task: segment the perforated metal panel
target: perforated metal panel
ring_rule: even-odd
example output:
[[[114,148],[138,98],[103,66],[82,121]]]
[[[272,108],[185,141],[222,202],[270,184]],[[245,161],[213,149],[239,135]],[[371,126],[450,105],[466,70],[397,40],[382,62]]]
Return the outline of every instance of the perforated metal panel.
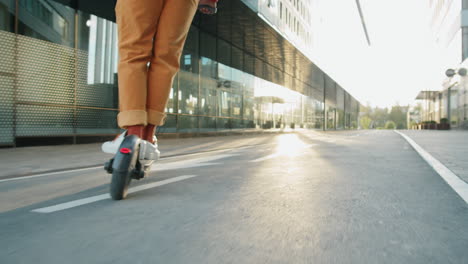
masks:
[[[17,67],[16,76],[13,72],[15,68],[14,61],[15,35],[7,32],[0,32],[1,52],[0,77],[0,101],[0,144],[11,144],[14,140],[13,130],[14,124],[14,97],[15,77],[17,77],[16,116],[16,136],[48,136],[116,133],[118,129],[116,121],[118,102],[118,94],[117,83],[111,84],[87,84],[88,62],[87,63],[88,53],[80,50],[76,51],[72,48],[24,36],[18,35],[18,43]]]
[[[17,87],[17,102],[33,102],[45,104],[73,105],[74,101],[75,73],[75,62],[74,49],[65,46],[24,36],[18,35],[18,65],[17,72],[18,76]]]
[[[14,73],[15,35],[12,33],[0,31],[0,103],[0,145],[6,145],[13,144],[14,140],[13,122],[14,114],[13,105],[14,91],[14,81],[15,75]]]
[[[74,109],[61,107],[37,105],[31,105],[17,104],[17,125],[17,136],[47,136],[70,135],[74,133],[73,129]]]
[[[73,49],[60,45],[24,36],[18,35],[17,75],[16,120],[16,136],[44,136],[73,135],[74,111],[73,106],[74,102],[75,72],[74,68],[75,62]]]

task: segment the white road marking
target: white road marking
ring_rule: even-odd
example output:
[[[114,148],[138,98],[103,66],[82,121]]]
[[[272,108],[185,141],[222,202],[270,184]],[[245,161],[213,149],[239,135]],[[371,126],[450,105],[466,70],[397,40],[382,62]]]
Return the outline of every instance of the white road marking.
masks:
[[[220,163],[205,163],[207,162],[200,163],[196,164],[198,163],[183,164],[183,162],[173,162],[175,163],[166,164],[162,164],[160,167],[158,164],[154,165],[155,166],[151,168],[151,171],[160,171],[175,170],[180,169],[193,168],[206,166],[210,166],[222,164]],[[173,164],[176,163],[178,164]]]
[[[275,158],[281,156],[286,155],[287,157],[288,153],[276,152],[278,153],[271,154],[254,160],[248,161],[251,163],[261,162],[262,161]],[[294,152],[297,152],[292,156],[296,155],[296,156],[301,152],[299,151],[304,150],[311,147],[318,145],[319,144],[308,144],[298,149],[294,150]]]
[[[270,159],[275,158],[281,155],[279,154],[281,153],[274,153],[276,154],[272,154],[264,157],[249,161],[251,163],[259,162]]]
[[[420,155],[447,183],[467,204],[468,202],[468,184],[462,180],[448,168],[422,148],[416,142],[406,135],[400,132],[395,130],[395,132],[399,134],[408,141],[408,142]]]
[[[81,171],[97,169],[99,168],[100,169],[104,167],[102,166],[96,166],[94,167],[84,168],[71,170],[67,170],[54,172],[38,174],[30,176],[19,177],[6,179],[0,180],[0,183],[3,182],[13,181],[18,180],[29,179],[43,177],[60,174],[67,173],[77,172]]]
[[[165,163],[157,163],[152,166],[152,171],[159,171],[181,169],[205,166],[217,165],[219,163],[207,163],[210,161],[240,155],[238,154],[222,154],[192,159],[185,160]],[[62,174],[71,173],[89,170],[103,169],[104,165],[86,168],[76,169],[69,170],[65,169],[62,171],[53,172],[49,173],[44,173],[30,176],[18,177],[0,180],[0,183],[5,182],[23,180],[44,177]],[[162,158],[158,161],[163,161],[170,158]],[[177,157],[169,157],[172,159]],[[227,149],[223,151],[228,151]]]
[[[240,150],[266,145],[270,145],[268,144],[261,144],[257,145],[247,146],[240,147],[236,147],[224,149],[214,150],[207,151],[194,153],[184,154],[160,158],[160,160],[163,160],[178,159],[193,156],[197,156],[211,154],[221,152],[227,152]]]
[[[155,163],[153,166],[151,170],[154,171],[160,171],[169,170],[182,169],[196,167],[214,165],[219,164],[217,163],[209,163],[212,161],[235,156],[237,156],[240,154],[219,154],[221,155],[216,155],[186,160],[176,161],[169,163],[159,163],[161,164]]]
[[[51,213],[68,209],[92,203],[103,200],[110,199],[110,194],[104,194],[77,200],[59,204],[47,207],[35,209],[30,212],[43,213]],[[186,176],[181,176],[168,179],[161,181],[156,182],[138,186],[129,189],[128,192],[129,194],[149,189],[168,184],[188,179],[196,177],[198,175],[184,175]]]

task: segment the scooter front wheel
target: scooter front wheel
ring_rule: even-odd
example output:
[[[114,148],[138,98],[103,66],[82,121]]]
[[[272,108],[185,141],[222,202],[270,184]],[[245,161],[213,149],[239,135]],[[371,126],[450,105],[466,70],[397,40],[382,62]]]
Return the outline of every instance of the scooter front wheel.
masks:
[[[128,190],[131,180],[136,168],[138,160],[139,148],[140,139],[136,135],[131,135],[126,137],[120,146],[118,151],[115,156],[112,163],[112,177],[110,187],[110,195],[112,199],[117,200],[121,200],[126,198]]]

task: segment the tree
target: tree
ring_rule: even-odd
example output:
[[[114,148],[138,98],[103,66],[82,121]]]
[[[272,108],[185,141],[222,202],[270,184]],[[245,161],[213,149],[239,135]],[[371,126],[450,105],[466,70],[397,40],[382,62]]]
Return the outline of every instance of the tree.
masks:
[[[407,127],[407,117],[408,107],[403,107],[397,104],[398,105],[393,106],[389,114],[388,119],[389,120],[394,122],[396,126],[397,129],[406,129]]]
[[[374,127],[384,127],[389,118],[387,117],[389,116],[387,108],[380,108],[376,107],[373,111],[371,118],[374,122]]]
[[[385,129],[395,129],[396,127],[396,126],[395,122],[391,121],[387,121],[385,125]]]
[[[362,129],[369,129],[372,122],[372,120],[367,116],[362,116],[364,117],[360,118],[360,124]]]

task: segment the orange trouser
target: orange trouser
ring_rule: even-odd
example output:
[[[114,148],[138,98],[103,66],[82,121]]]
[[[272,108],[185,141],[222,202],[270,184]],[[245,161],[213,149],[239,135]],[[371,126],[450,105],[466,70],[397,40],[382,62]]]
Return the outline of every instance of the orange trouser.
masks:
[[[174,77],[180,66],[180,58],[189,29],[198,4],[198,0],[118,0],[116,7],[116,13],[118,29],[119,51],[118,79],[119,83],[119,104],[118,125],[122,128],[134,125],[163,125],[165,117],[164,111],[172,85]]]

